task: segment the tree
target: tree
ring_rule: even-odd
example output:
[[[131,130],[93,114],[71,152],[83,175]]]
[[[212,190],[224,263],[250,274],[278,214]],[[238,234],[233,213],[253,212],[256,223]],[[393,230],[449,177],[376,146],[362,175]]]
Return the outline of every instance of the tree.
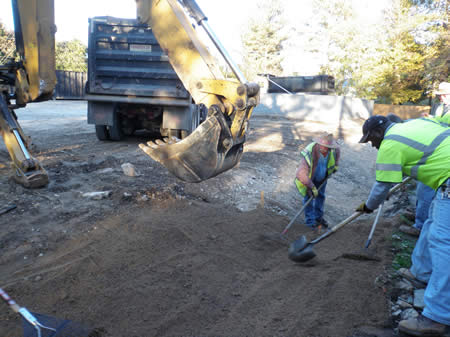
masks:
[[[10,31],[7,31],[2,22],[0,22],[0,64],[2,64],[6,63],[9,58],[16,58],[17,56],[15,45],[15,43],[14,32]]]
[[[315,49],[326,54],[326,59],[320,71],[335,76],[337,94],[353,95],[369,99],[376,99],[381,102],[399,104],[420,102],[430,94],[439,77],[448,78],[448,20],[447,15],[448,1],[392,0],[390,8],[386,9],[383,21],[374,26],[359,21],[353,8],[354,2],[346,0],[330,0],[325,2],[316,0],[314,4],[316,11],[315,21],[319,23],[319,30],[314,33],[321,36],[321,46],[314,45]]]
[[[56,43],[56,69],[59,70],[76,71],[83,72],[87,71],[87,48],[79,39],[74,39],[74,40]]]
[[[409,103],[418,103],[431,96],[433,88],[442,76],[446,78],[448,74],[447,58],[449,54],[448,49],[448,29],[445,24],[445,12],[441,11],[442,7],[436,5],[438,1],[421,1],[395,0],[391,9],[386,17],[385,33],[387,45],[383,51],[377,68],[383,67],[383,72],[374,78],[372,95],[384,102],[398,104]]]
[[[321,73],[335,76],[335,89],[337,94],[342,95],[350,94],[355,87],[354,74],[359,69],[361,69],[365,59],[361,57],[370,47],[365,43],[366,39],[364,37],[365,31],[354,29],[357,24],[355,14],[351,3],[346,0],[334,0],[326,1],[314,0],[312,5],[316,8],[315,15],[312,19],[313,22],[317,22],[317,26],[312,26],[315,43],[314,48],[315,52],[324,54],[326,62],[321,68]]]
[[[244,53],[243,57],[244,61],[244,67],[249,80],[254,80],[259,73],[278,75],[282,73],[282,68],[281,63],[283,59],[282,53],[283,47],[283,43],[288,38],[283,32],[284,23],[283,18],[283,10],[280,0],[263,0],[258,6],[257,12],[253,15],[244,34],[241,37],[243,45]]]

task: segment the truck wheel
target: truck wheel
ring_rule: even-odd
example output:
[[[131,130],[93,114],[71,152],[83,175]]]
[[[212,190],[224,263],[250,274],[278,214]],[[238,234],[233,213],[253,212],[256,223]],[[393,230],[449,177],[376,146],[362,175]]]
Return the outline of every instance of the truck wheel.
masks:
[[[114,111],[113,115],[113,125],[109,127],[109,136],[111,140],[115,141],[119,141],[123,140],[124,136],[123,129],[122,131],[122,126],[120,114],[116,111]]]
[[[105,125],[95,125],[95,129],[97,138],[102,141],[109,140],[109,136],[107,128]]]

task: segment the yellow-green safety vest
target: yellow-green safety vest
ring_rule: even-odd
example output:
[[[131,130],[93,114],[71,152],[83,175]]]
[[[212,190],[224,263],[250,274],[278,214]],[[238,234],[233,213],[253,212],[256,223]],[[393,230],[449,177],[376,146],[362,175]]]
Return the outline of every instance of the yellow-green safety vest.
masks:
[[[420,181],[431,188],[436,189],[450,177],[450,129],[439,124],[435,121],[431,119],[422,118],[396,124],[388,129],[378,151],[376,163],[376,180],[382,182],[401,183],[404,174]]]
[[[312,172],[312,151],[313,147],[318,143],[312,142],[301,151],[301,155],[305,158],[306,161],[309,166],[309,178],[311,178]],[[336,153],[335,149],[330,149],[329,154],[327,166],[327,172],[328,176],[334,172],[336,168],[335,164],[336,160]],[[295,183],[298,190],[301,195],[305,198],[307,191],[307,186],[305,185],[296,178],[294,179]]]

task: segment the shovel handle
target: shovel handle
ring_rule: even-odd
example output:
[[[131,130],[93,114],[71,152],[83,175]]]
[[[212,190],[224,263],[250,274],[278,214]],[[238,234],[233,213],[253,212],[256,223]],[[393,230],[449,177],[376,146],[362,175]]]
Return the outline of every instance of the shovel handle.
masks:
[[[338,224],[329,229],[328,231],[310,242],[309,245],[318,243],[319,242],[332,234],[345,225],[349,223],[360,216],[360,215],[365,214],[364,212],[356,211],[350,216]],[[412,179],[411,177],[407,177],[400,183],[396,185],[389,190],[388,196],[392,195],[393,193]],[[373,226],[372,227],[373,231],[378,221],[379,216],[381,212],[381,205],[379,210]],[[370,245],[370,243],[371,238],[369,235],[369,239],[368,241]]]
[[[379,205],[377,214],[371,229],[370,233],[366,242],[365,247],[366,249],[370,246],[373,235],[380,216],[382,212],[382,208],[384,204],[384,202]],[[412,179],[411,177],[406,177],[402,182],[396,185],[389,190],[388,194],[388,198],[399,189]]]
[[[400,183],[399,183],[390,189],[388,193],[387,198],[388,198],[399,189],[407,183],[412,180],[412,177],[408,176]]]
[[[373,235],[377,224],[381,213],[382,213],[382,208],[384,203],[385,202],[381,203],[378,209],[378,211],[375,219],[373,224],[365,246],[366,249],[370,246]]]
[[[10,298],[8,294],[1,288],[0,289],[0,296],[11,308],[14,312],[19,313],[20,307],[14,300]]]
[[[350,216],[338,224],[329,229],[328,231],[317,238],[310,242],[310,244],[315,244],[319,242],[332,234],[345,225],[349,223],[364,213],[362,212],[356,211],[358,212],[355,212]]]

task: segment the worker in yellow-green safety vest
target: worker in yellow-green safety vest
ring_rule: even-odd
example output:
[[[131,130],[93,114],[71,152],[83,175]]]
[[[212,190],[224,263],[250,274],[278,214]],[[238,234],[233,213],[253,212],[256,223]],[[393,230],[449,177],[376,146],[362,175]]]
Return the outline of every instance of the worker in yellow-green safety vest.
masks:
[[[323,218],[326,186],[326,180],[332,173],[337,172],[340,155],[340,151],[339,146],[334,139],[332,134],[324,134],[312,141],[305,149],[301,151],[301,157],[299,166],[296,173],[295,183],[299,192],[303,198],[303,204],[306,204],[312,197],[313,199],[305,208],[305,224],[313,230],[319,226],[328,227],[327,221]],[[318,188],[322,185],[319,191]]]
[[[410,269],[406,269],[402,276],[412,280],[415,284],[422,283],[425,288],[424,300],[425,308],[420,316],[400,321],[399,330],[404,333],[416,336],[439,336],[445,333],[446,326],[450,326],[450,164],[450,129],[431,119],[422,118],[410,120],[403,123],[393,123],[385,117],[376,115],[366,120],[363,126],[363,136],[359,143],[371,142],[378,150],[376,162],[376,180],[366,202],[361,204],[356,210],[361,212],[370,213],[377,208],[385,200],[389,190],[393,185],[402,181],[404,175],[410,176],[436,191],[432,200],[428,217],[423,226],[412,255],[412,265]]]

